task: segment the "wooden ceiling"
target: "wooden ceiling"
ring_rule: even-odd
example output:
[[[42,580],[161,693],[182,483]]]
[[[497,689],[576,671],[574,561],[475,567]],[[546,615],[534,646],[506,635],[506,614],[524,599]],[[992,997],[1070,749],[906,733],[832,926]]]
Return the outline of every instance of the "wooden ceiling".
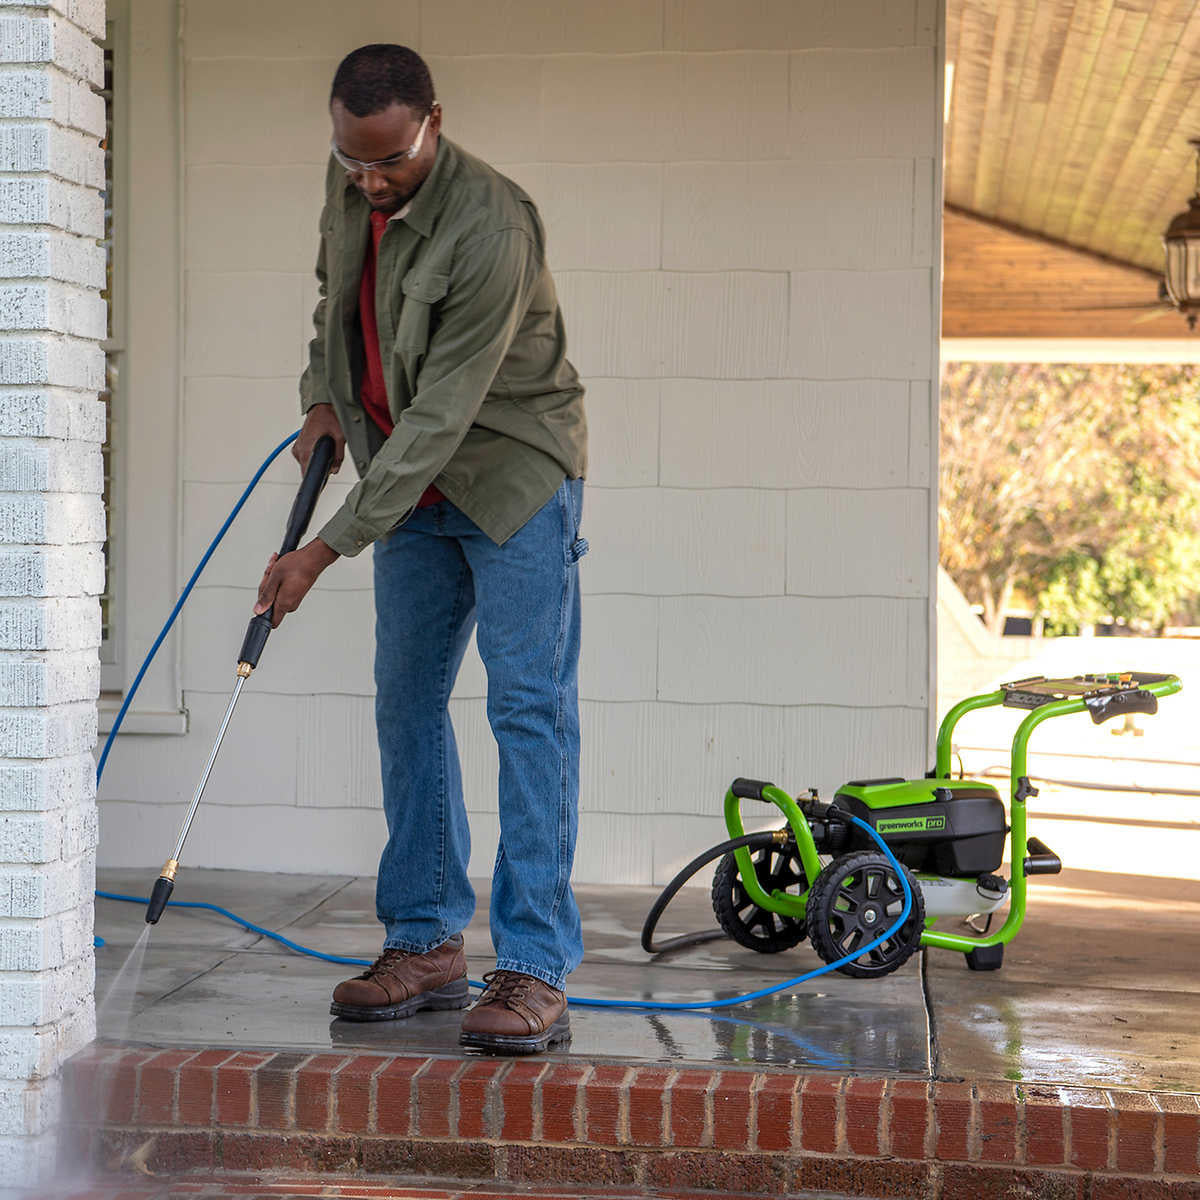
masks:
[[[944,220],[943,336],[949,338],[1036,338],[1171,339],[1192,337],[1182,316],[1168,305],[1156,303],[1158,275],[1144,268],[1120,264],[948,208]]]
[[[1187,139],[1200,134],[1200,4],[1195,0],[947,0],[947,62],[955,64],[946,136],[945,201],[956,209],[1121,263],[1162,272],[1161,234],[1195,189],[1195,155]]]

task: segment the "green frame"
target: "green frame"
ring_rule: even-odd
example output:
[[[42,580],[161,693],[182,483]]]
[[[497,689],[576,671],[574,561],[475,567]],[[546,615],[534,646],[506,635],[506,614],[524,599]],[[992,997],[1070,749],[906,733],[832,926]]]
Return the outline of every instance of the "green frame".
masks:
[[[1027,809],[1022,781],[1027,779],[1027,752],[1029,739],[1034,730],[1046,720],[1087,711],[1082,696],[1050,701],[1028,712],[1013,737],[1010,760],[1011,803],[1010,807],[1011,865],[1009,912],[1001,928],[987,935],[972,937],[926,928],[921,934],[921,944],[967,953],[977,949],[1006,944],[1016,936],[1024,921],[1027,902],[1027,879],[1024,863],[1028,852]],[[762,797],[781,809],[795,838],[798,852],[810,887],[822,868],[808,821],[792,796],[773,784],[762,787]],[[1004,689],[969,697],[950,708],[937,735],[935,774],[937,779],[950,779],[952,734],[961,718],[970,712],[1004,704]],[[749,898],[760,907],[798,918],[805,915],[807,894],[798,897],[777,890],[768,895],[758,882],[749,850],[745,846],[734,851],[742,883]],[[745,836],[740,800],[731,789],[725,795],[724,816],[730,839]],[[1159,698],[1177,693],[1182,685],[1176,676],[1140,685]]]

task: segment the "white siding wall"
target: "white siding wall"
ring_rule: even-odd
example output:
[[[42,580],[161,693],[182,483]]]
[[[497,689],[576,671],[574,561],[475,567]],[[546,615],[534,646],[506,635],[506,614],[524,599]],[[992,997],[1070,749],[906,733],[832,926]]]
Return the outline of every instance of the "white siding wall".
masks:
[[[366,40],[405,41],[428,57],[450,135],[529,189],[544,215],[574,361],[587,382],[592,462],[585,505],[584,759],[578,880],[656,882],[719,834],[723,790],[737,773],[772,778],[792,790],[927,766],[934,497],[931,493],[939,284],[940,6],[936,0],[743,0],[398,1],[189,1],[183,15],[184,290],[182,562],[190,567],[266,451],[298,423],[295,399],[315,293],[311,270],[328,127],[325,97],[338,58]],[[336,565],[274,638],[244,696],[185,855],[188,865],[372,872],[382,835],[372,703],[370,553]],[[138,738],[113,754],[104,783],[103,862],[156,865],[165,855],[233,682],[234,661],[262,565],[279,537],[297,478],[291,460],[276,467],[210,567],[183,620],[182,683],[191,729],[185,738]],[[495,755],[483,711],[483,672],[472,650],[453,700],[476,839],[475,872],[487,873],[496,842]],[[328,513],[350,486],[335,480],[322,504]]]

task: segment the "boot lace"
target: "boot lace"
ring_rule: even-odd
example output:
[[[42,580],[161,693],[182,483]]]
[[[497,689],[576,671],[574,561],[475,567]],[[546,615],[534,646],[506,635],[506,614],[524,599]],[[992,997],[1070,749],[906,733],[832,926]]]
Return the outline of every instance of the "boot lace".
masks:
[[[390,975],[394,966],[405,959],[412,956],[412,952],[400,948],[386,947],[377,958],[372,965],[356,978],[360,980],[371,980],[377,975]]]
[[[527,1000],[535,981],[532,977],[514,971],[496,970],[483,975],[487,988],[478,1003],[501,1003],[511,1007]]]

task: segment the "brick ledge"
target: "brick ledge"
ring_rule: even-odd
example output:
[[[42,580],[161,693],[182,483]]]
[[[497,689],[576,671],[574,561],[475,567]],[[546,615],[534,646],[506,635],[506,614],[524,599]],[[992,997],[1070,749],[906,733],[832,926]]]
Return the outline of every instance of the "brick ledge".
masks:
[[[328,1173],[391,1172],[533,1182],[720,1189],[771,1195],[812,1189],[875,1196],[1031,1195],[1145,1198],[1200,1196],[1200,1097],[1191,1094],[1130,1092],[983,1081],[972,1083],[871,1078],[736,1067],[696,1068],[592,1062],[209,1050],[154,1050],[95,1045],[67,1064],[67,1093],[76,1125],[100,1128],[108,1156],[118,1158],[153,1139],[152,1169],[169,1171],[282,1169]]]

